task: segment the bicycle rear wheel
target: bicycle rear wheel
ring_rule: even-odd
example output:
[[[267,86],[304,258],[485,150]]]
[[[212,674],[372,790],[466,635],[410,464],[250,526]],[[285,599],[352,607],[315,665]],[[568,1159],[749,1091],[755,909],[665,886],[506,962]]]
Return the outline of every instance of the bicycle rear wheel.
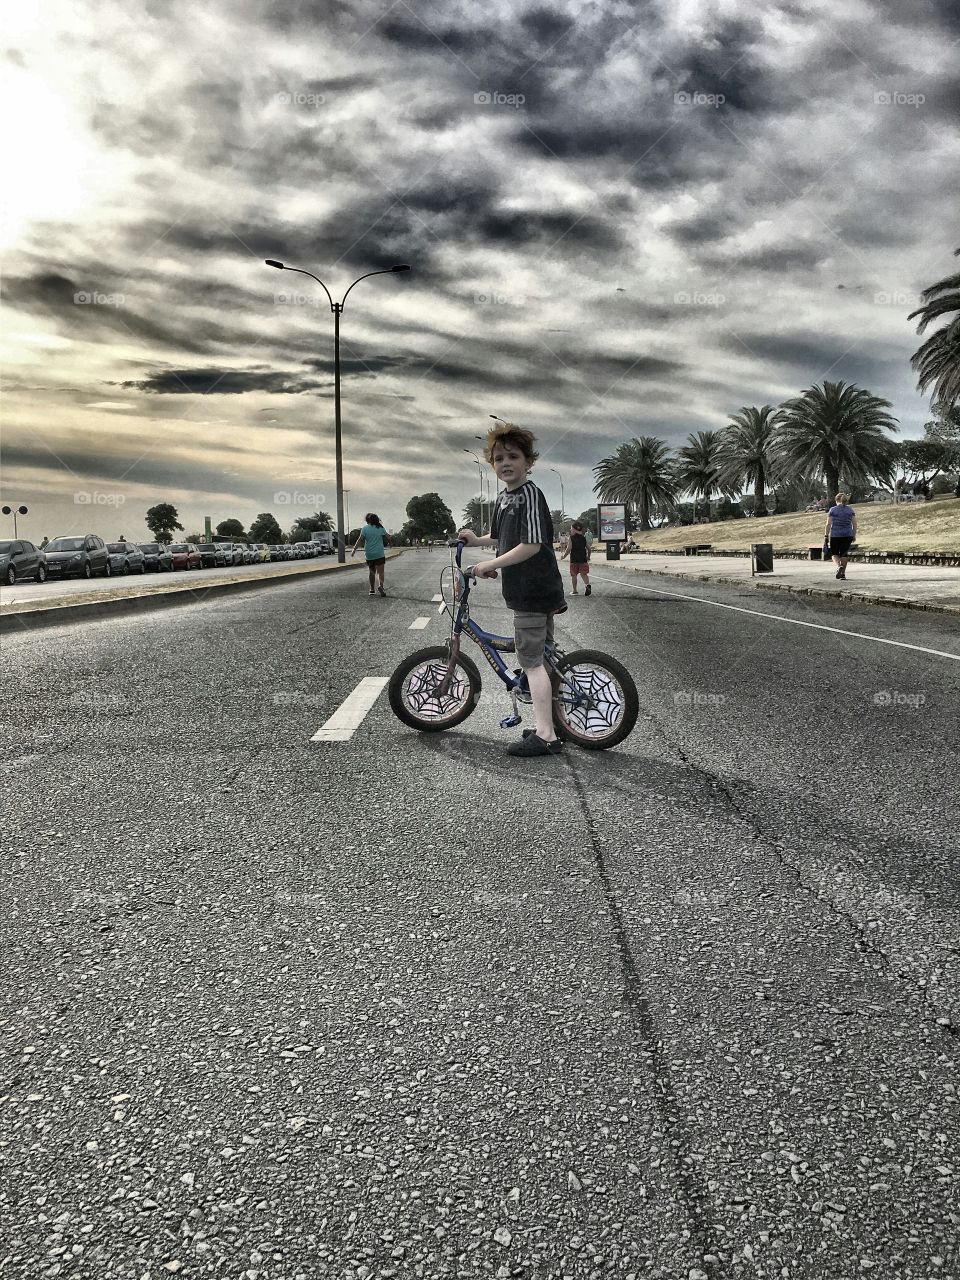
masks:
[[[556,729],[559,737],[589,750],[603,750],[615,746],[627,737],[635,725],[639,711],[639,696],[631,675],[623,665],[608,655],[598,651],[580,650],[564,656],[556,665],[552,678],[554,690],[553,710]]]
[[[453,669],[448,692],[441,693],[440,688],[449,667],[449,651],[444,645],[421,649],[409,655],[395,670],[388,685],[389,701],[394,712],[403,723],[422,732],[440,732],[464,722],[475,709],[481,690],[480,674],[472,660],[461,652]]]

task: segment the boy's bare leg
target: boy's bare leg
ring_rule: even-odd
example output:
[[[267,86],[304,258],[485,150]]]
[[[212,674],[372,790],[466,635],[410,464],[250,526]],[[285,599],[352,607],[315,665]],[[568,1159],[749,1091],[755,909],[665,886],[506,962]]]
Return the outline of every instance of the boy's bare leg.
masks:
[[[535,723],[535,732],[540,739],[546,742],[555,741],[557,737],[553,719],[553,692],[550,677],[546,666],[540,665],[533,668],[525,669],[531,694]]]

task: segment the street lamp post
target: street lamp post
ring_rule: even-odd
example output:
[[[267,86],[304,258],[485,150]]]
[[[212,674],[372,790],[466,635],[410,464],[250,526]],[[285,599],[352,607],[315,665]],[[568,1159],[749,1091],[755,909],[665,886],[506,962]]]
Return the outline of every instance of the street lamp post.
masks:
[[[328,298],[335,322],[334,332],[335,346],[335,437],[338,543],[338,563],[345,563],[345,547],[341,406],[340,323],[340,319],[348,294],[357,283],[374,275],[406,272],[410,270],[409,265],[395,265],[391,268],[367,273],[356,280],[349,286],[339,302],[335,302],[323,281],[312,273],[298,268],[288,267],[276,260],[265,260],[266,265],[277,269],[293,271],[308,276],[320,284]]]
[[[499,497],[499,477],[495,476],[495,497]],[[486,444],[486,436],[475,435],[474,438],[481,441]],[[491,522],[492,520],[492,511],[494,503],[491,503]]]
[[[14,508],[8,505],[4,505],[1,510],[3,515],[12,515],[14,522],[14,539],[18,540],[17,519],[17,515],[24,515],[28,514],[28,508],[25,504]]]
[[[480,512],[481,534],[482,534],[485,523],[484,490],[484,473],[481,461],[477,454],[473,451],[465,448],[462,450],[472,457],[473,457],[478,467],[478,472],[480,483]]]
[[[348,538],[351,531],[351,523],[349,517],[349,495],[351,491],[350,489],[343,489],[345,504],[346,534]]]
[[[565,514],[565,510],[564,487],[561,472],[555,468],[551,467],[550,470],[556,474],[557,474],[560,480],[561,494],[561,520]]]

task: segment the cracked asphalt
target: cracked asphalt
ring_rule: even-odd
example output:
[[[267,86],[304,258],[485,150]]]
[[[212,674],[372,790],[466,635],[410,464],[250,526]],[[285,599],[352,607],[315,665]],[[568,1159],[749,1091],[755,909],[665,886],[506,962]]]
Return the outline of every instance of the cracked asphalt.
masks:
[[[960,1276],[958,814],[958,624],[952,617],[758,595],[745,588],[663,580],[641,592],[598,566],[592,598],[574,600],[557,633],[564,648],[603,648],[628,664],[640,689],[641,715],[633,735],[615,751],[518,762],[497,722],[509,707],[486,668],[478,711],[454,732],[421,737],[395,720],[383,694],[349,742],[309,741],[364,676],[386,676],[405,654],[445,636],[433,602],[442,555],[419,552],[388,564],[389,599],[368,598],[363,571],[319,576],[225,599],[4,638],[2,979],[0,998],[0,1277],[312,1279],[316,1277],[644,1277],[956,1278]],[[495,583],[478,590],[476,615],[494,630],[508,627]]]

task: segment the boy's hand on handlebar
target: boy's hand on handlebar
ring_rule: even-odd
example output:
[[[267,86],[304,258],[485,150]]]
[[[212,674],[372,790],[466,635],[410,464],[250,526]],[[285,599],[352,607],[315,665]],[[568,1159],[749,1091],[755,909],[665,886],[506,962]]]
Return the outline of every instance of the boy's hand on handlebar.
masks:
[[[495,578],[499,575],[497,569],[487,562],[480,562],[473,566],[474,573],[476,578]]]
[[[467,545],[474,545],[476,538],[474,531],[468,526],[457,531],[456,537]]]

